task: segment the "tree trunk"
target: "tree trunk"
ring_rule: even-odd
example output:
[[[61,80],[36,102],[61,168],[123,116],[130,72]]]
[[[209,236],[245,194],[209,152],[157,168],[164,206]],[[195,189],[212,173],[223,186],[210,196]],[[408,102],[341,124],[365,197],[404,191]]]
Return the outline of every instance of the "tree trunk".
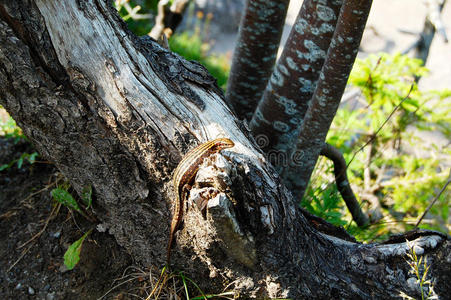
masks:
[[[258,143],[266,154],[273,166],[280,172],[288,165],[290,156],[298,141],[302,123],[318,81],[321,70],[336,26],[343,1],[330,1],[326,3],[312,0],[305,0],[302,5],[284,48],[261,99],[251,120],[249,126]],[[298,80],[290,80],[294,78]]]
[[[413,232],[393,239],[383,244],[360,245],[340,230],[302,211],[294,202],[279,177],[249,140],[247,131],[234,117],[223,100],[222,93],[203,67],[196,63],[186,61],[162,48],[150,38],[139,38],[130,33],[108,1],[91,0],[83,1],[22,0],[0,2],[0,102],[20,125],[42,155],[53,161],[78,192],[88,185],[93,188],[95,213],[106,229],[143,265],[161,265],[165,262],[172,204],[176,192],[170,184],[171,173],[184,153],[195,144],[220,136],[230,137],[236,145],[201,168],[189,197],[190,201],[210,199],[205,217],[195,206],[188,205],[183,227],[177,235],[171,259],[176,267],[183,270],[206,291],[232,290],[250,297],[332,298],[389,298],[398,296],[401,291],[414,296],[419,295],[404,257],[408,247],[406,239],[413,241],[417,255],[427,255],[436,291],[443,294],[450,289],[451,242],[448,236],[432,232]]]
[[[283,27],[289,4],[289,0],[247,0],[245,11],[242,17],[236,45],[234,52],[232,65],[227,86],[226,100],[230,103],[239,118],[250,120],[259,101],[274,67],[280,42]]]
[[[283,170],[282,175],[287,186],[296,198],[302,199],[306,190],[319,155],[324,145],[328,131],[337,111],[341,98],[343,94],[353,65],[355,60],[368,16],[371,8],[372,0],[347,0],[342,4],[338,21],[327,53],[327,57],[322,67],[316,87],[300,128],[298,142],[295,150],[291,152],[288,166]]]

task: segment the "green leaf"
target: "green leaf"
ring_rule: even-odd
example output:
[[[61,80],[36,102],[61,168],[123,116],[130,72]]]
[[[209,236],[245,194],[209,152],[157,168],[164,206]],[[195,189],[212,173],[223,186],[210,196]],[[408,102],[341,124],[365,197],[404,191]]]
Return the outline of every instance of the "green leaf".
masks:
[[[64,263],[66,267],[70,270],[72,270],[80,260],[80,254],[83,242],[87,236],[91,233],[92,229],[86,233],[78,240],[72,244],[71,244],[67,250],[64,255]]]
[[[21,166],[22,168],[24,157],[23,153],[21,156],[17,161],[17,166],[20,170]]]
[[[92,186],[88,185],[90,186],[86,186],[83,188],[81,198],[86,207],[86,209],[89,209],[92,203]]]
[[[71,209],[73,209],[79,212],[81,212],[80,208],[75,200],[69,192],[63,189],[58,188],[54,188],[51,192],[52,197],[57,201],[67,207]]]
[[[182,280],[185,291],[185,295],[187,300],[191,299],[190,298],[189,295],[188,288],[185,276],[184,276],[183,272],[180,272],[179,275]]]
[[[37,152],[33,152],[33,153],[28,155],[28,158],[27,158],[30,164],[33,164],[36,160],[36,158],[39,154]]]

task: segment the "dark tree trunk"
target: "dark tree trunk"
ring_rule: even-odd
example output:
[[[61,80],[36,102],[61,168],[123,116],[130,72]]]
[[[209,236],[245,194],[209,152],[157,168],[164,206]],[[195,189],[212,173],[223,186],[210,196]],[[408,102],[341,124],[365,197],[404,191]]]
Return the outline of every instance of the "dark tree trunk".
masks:
[[[297,17],[281,55],[250,123],[250,128],[262,150],[266,153],[273,166],[280,172],[286,167],[290,156],[298,141],[299,134],[304,117],[313,94],[333,35],[343,1],[329,1],[325,3],[312,0],[305,0]]]
[[[449,237],[434,232],[414,232],[381,244],[364,245],[354,241],[341,231],[304,213],[298,208],[274,171],[250,142],[224,101],[219,90],[202,66],[186,61],[162,48],[149,39],[139,39],[130,33],[107,1],[78,1],[24,0],[0,2],[0,102],[16,120],[43,156],[53,161],[78,192],[91,185],[95,197],[93,205],[97,216],[110,233],[143,265],[162,265],[165,259],[170,220],[170,208],[176,193],[170,184],[171,173],[184,153],[196,143],[224,135],[235,141],[236,146],[206,163],[217,167],[201,167],[197,182],[205,180],[190,190],[190,201],[210,198],[206,218],[193,206],[189,205],[182,229],[177,235],[172,257],[175,267],[182,269],[206,291],[220,291],[229,283],[227,289],[251,297],[332,298],[396,298],[401,291],[414,296],[418,294],[404,256],[409,246],[404,239],[413,241],[417,254],[427,255],[437,291],[444,293],[450,290],[451,242]],[[204,184],[216,180],[217,184],[212,187]]]
[[[226,98],[231,104],[240,119],[250,119],[258,102],[259,102],[274,66],[282,33],[284,23],[289,4],[289,0],[247,0],[245,12],[242,18],[236,46],[234,52],[233,61],[228,81]]]
[[[302,199],[319,155],[323,147],[331,124],[336,113],[350,73],[356,57],[372,2],[371,0],[345,0],[341,8],[336,28],[323,66],[310,104],[303,120],[299,134],[299,138],[296,149],[291,153],[288,166],[283,171],[284,182],[296,198]]]

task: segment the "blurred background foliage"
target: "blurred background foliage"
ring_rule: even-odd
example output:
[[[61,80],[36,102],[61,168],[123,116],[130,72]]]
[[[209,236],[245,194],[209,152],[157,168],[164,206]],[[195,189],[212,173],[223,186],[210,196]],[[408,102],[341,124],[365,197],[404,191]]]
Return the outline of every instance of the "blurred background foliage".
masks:
[[[422,66],[422,61],[399,54],[379,53],[356,61],[348,82],[350,90],[355,90],[358,94],[352,99],[344,102],[338,111],[327,137],[327,141],[340,149],[348,163],[348,175],[357,197],[370,193],[378,198],[381,206],[383,218],[363,230],[350,223],[351,218],[340,200],[335,187],[330,184],[332,178],[326,179],[318,173],[331,168],[326,161],[320,160],[307,197],[314,199],[320,195],[324,203],[337,201],[337,205],[329,204],[334,213],[327,219],[334,224],[343,225],[343,219],[348,221],[347,229],[359,239],[364,241],[385,239],[390,234],[413,229],[418,219],[448,180],[451,163],[451,149],[449,148],[451,123],[451,90],[433,91],[421,91],[416,84],[416,79],[427,75],[428,70]],[[450,233],[450,209],[449,205],[450,193],[449,187],[439,198],[419,227]],[[448,143],[435,144],[426,136],[433,137],[441,134]],[[322,208],[313,204],[308,210],[316,212]],[[365,207],[367,199],[360,199]]]
[[[343,226],[360,241],[369,242],[384,239],[391,234],[413,229],[417,220],[447,181],[451,162],[451,151],[449,145],[451,137],[451,90],[421,91],[415,81],[429,73],[420,60],[410,58],[406,55],[381,53],[357,60],[350,77],[348,91],[331,127],[326,141],[341,150],[348,164],[348,176],[357,197],[370,193],[379,201],[383,217],[375,223],[364,228],[359,228],[353,222],[334,184],[333,167],[324,157],[319,160],[306,195],[300,203],[304,208],[336,225]],[[184,17],[193,30],[177,32],[169,39],[170,49],[190,60],[196,60],[203,64],[217,80],[220,87],[225,88],[230,68],[230,57],[209,52],[211,45],[206,38],[210,23],[215,21],[211,15],[195,12],[192,3]],[[154,23],[158,0],[131,1],[117,0],[113,3],[134,34],[141,35],[148,34]],[[420,227],[450,233],[450,191],[449,186],[421,222]],[[0,114],[0,135],[16,139],[24,139],[22,132],[4,110]],[[422,133],[443,135],[449,143],[439,145],[424,142]],[[368,199],[362,196],[360,200],[364,208],[368,210]],[[350,94],[354,96],[346,98]]]
[[[194,2],[191,1],[184,17],[186,20],[186,28],[192,28],[192,30],[179,32],[177,30],[174,35],[169,39],[170,50],[190,60],[195,60],[203,64],[217,80],[218,84],[221,88],[225,89],[230,68],[229,59],[226,55],[220,54],[210,53],[210,44],[205,38],[208,33],[210,23],[213,17],[211,14],[204,14],[200,11],[194,12]],[[157,11],[158,0],[131,1],[125,0],[115,0],[114,4],[120,15],[127,23],[129,29],[139,36],[148,34],[154,25],[154,21]]]

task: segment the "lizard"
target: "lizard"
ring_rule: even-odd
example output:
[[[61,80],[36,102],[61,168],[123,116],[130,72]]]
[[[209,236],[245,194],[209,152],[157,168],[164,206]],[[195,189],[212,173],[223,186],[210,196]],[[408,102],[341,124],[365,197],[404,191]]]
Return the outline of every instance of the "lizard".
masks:
[[[190,185],[194,179],[200,165],[205,158],[224,149],[234,147],[234,142],[227,138],[217,138],[203,143],[186,153],[174,171],[173,180],[173,185],[177,195],[173,213],[167,249],[167,264],[169,267],[171,253],[171,249],[175,233],[177,230],[183,217],[184,202]]]

